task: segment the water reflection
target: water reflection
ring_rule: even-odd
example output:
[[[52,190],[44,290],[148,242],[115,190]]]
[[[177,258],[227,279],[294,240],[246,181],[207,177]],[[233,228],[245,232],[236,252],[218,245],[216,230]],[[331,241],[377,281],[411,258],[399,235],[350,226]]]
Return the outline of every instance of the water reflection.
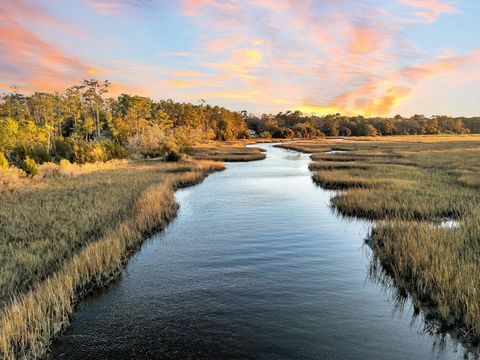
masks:
[[[121,279],[96,296],[85,301],[77,313],[70,329],[58,342],[52,353],[52,358],[71,359],[99,358],[106,359],[153,358],[204,359],[223,358],[262,359],[458,359],[461,355],[447,348],[443,353],[432,352],[432,337],[412,327],[408,299],[404,301],[405,313],[399,306],[392,318],[392,304],[382,287],[373,281],[364,281],[371,262],[361,246],[371,227],[369,222],[336,216],[330,205],[330,198],[336,193],[323,190],[312,183],[308,156],[262,144],[267,151],[267,159],[258,162],[229,164],[225,172],[213,174],[198,186],[178,191],[176,197],[181,206],[177,219],[162,233],[155,236],[131,259]]]

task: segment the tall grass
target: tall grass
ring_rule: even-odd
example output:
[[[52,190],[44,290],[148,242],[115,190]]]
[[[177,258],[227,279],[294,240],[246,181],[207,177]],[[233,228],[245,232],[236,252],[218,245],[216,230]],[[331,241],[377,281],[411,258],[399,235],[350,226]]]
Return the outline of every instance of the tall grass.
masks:
[[[310,168],[314,172],[312,176],[314,181],[322,187],[341,190],[332,200],[332,204],[340,214],[379,220],[374,226],[368,243],[374,251],[375,261],[379,261],[391,276],[395,284],[410,294],[417,304],[428,304],[437,318],[446,328],[455,327],[462,329],[463,333],[475,341],[480,341],[480,160],[480,138],[476,136],[421,136],[415,137],[396,137],[376,139],[348,139],[340,142],[298,143],[289,145],[289,149],[299,146],[299,150],[313,152]],[[438,226],[444,219],[457,219],[459,225],[451,228]],[[325,154],[339,143],[348,153]]]
[[[0,193],[0,227],[2,235],[0,246],[1,256],[0,285],[3,307],[0,314],[0,353],[5,359],[24,358],[36,358],[44,356],[52,339],[68,324],[75,304],[82,295],[108,282],[119,273],[128,257],[141,243],[146,236],[161,229],[176,215],[177,207],[173,193],[174,189],[198,183],[209,172],[223,169],[223,164],[209,161],[196,161],[173,164],[158,163],[124,164],[113,169],[87,172],[79,177],[66,176],[48,179],[33,186]]]
[[[202,159],[218,161],[240,162],[249,161],[254,161],[261,160],[265,159],[266,155],[261,149],[257,148],[249,147],[251,148],[236,146],[221,146],[204,145],[202,146],[197,146],[193,147],[192,152],[192,156],[196,159]]]

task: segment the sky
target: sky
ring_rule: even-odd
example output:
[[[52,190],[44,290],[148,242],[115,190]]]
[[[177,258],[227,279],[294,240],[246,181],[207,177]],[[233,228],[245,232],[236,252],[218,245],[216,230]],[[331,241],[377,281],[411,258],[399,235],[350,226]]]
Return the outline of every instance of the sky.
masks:
[[[198,104],[201,100],[235,110],[246,110],[257,114],[293,110],[320,115],[339,112],[347,115],[382,116],[423,114],[429,115],[480,116],[480,0],[167,0],[0,0],[0,91],[10,91],[13,83],[26,95],[35,91],[61,91],[88,78],[111,81],[110,96],[126,93]]]

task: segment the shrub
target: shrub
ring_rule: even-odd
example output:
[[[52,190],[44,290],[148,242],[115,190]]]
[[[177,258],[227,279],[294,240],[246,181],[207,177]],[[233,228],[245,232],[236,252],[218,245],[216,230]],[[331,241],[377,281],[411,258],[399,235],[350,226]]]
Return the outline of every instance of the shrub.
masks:
[[[38,173],[38,165],[36,161],[27,155],[24,161],[23,160],[22,168],[27,174],[33,177],[34,176]]]
[[[282,128],[282,132],[283,138],[293,138],[295,134],[294,135],[294,131],[288,128],[284,128],[283,130]]]
[[[182,154],[175,150],[172,150],[167,153],[166,158],[167,161],[175,162],[181,160],[182,156]]]
[[[55,154],[58,160],[63,159],[73,160],[74,159],[74,155],[73,146],[71,141],[66,139],[56,139],[55,142]]]
[[[4,168],[2,169],[8,168],[8,166],[9,164],[7,159],[3,153],[0,153],[0,169]]]
[[[237,138],[240,139],[250,139],[251,137],[251,136],[248,130],[247,129],[243,129],[238,132]]]
[[[271,136],[270,132],[266,131],[264,131],[260,133],[259,136],[261,138],[271,138]]]
[[[28,156],[32,159],[41,164],[42,163],[49,162],[51,161],[51,157],[47,150],[44,146],[38,145],[33,147],[29,152],[28,150]]]
[[[27,155],[27,150],[22,146],[17,146],[11,151],[10,151],[8,155],[10,160],[12,164],[18,167],[22,167],[23,162]]]
[[[94,142],[96,143],[90,143],[88,155],[89,157],[87,162],[107,161],[107,155],[103,147],[99,142]]]
[[[108,160],[113,159],[123,159],[127,157],[128,155],[128,150],[123,146],[119,144],[109,140],[104,140],[103,142],[102,140],[102,145],[106,153],[106,157]]]
[[[39,166],[38,176],[42,179],[54,178],[60,176],[60,167],[56,164],[51,162],[47,162]]]
[[[164,144],[163,147],[162,151],[166,160],[169,161],[179,161],[182,157],[182,153],[179,147],[175,142],[169,141]]]
[[[99,161],[106,161],[107,157],[105,150],[100,142],[96,141],[93,142],[79,141],[73,144],[73,148],[74,158],[75,162],[80,163],[91,163]]]
[[[0,192],[18,187],[24,183],[25,179],[25,172],[18,168],[12,166],[7,168],[0,168]]]

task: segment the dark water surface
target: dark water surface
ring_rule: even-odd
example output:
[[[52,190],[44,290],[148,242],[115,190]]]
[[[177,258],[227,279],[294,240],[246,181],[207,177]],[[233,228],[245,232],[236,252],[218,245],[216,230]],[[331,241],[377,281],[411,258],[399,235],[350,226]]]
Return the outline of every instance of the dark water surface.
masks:
[[[422,320],[412,323],[412,307],[408,301],[402,309],[397,308],[388,291],[368,278],[370,251],[362,245],[370,226],[367,222],[342,219],[330,210],[329,201],[332,194],[313,185],[307,166],[309,159],[307,155],[276,148],[266,145],[259,145],[268,151],[266,161],[228,164],[228,170],[209,176],[201,185],[177,191],[176,196],[181,206],[177,219],[162,233],[151,238],[131,260],[121,278],[105,290],[83,302],[76,314],[71,329],[54,345],[52,357],[62,359],[194,358],[199,359],[224,358],[291,359],[453,359],[462,358],[462,349],[451,346],[448,337],[445,349],[439,351],[435,338],[422,332]]]

